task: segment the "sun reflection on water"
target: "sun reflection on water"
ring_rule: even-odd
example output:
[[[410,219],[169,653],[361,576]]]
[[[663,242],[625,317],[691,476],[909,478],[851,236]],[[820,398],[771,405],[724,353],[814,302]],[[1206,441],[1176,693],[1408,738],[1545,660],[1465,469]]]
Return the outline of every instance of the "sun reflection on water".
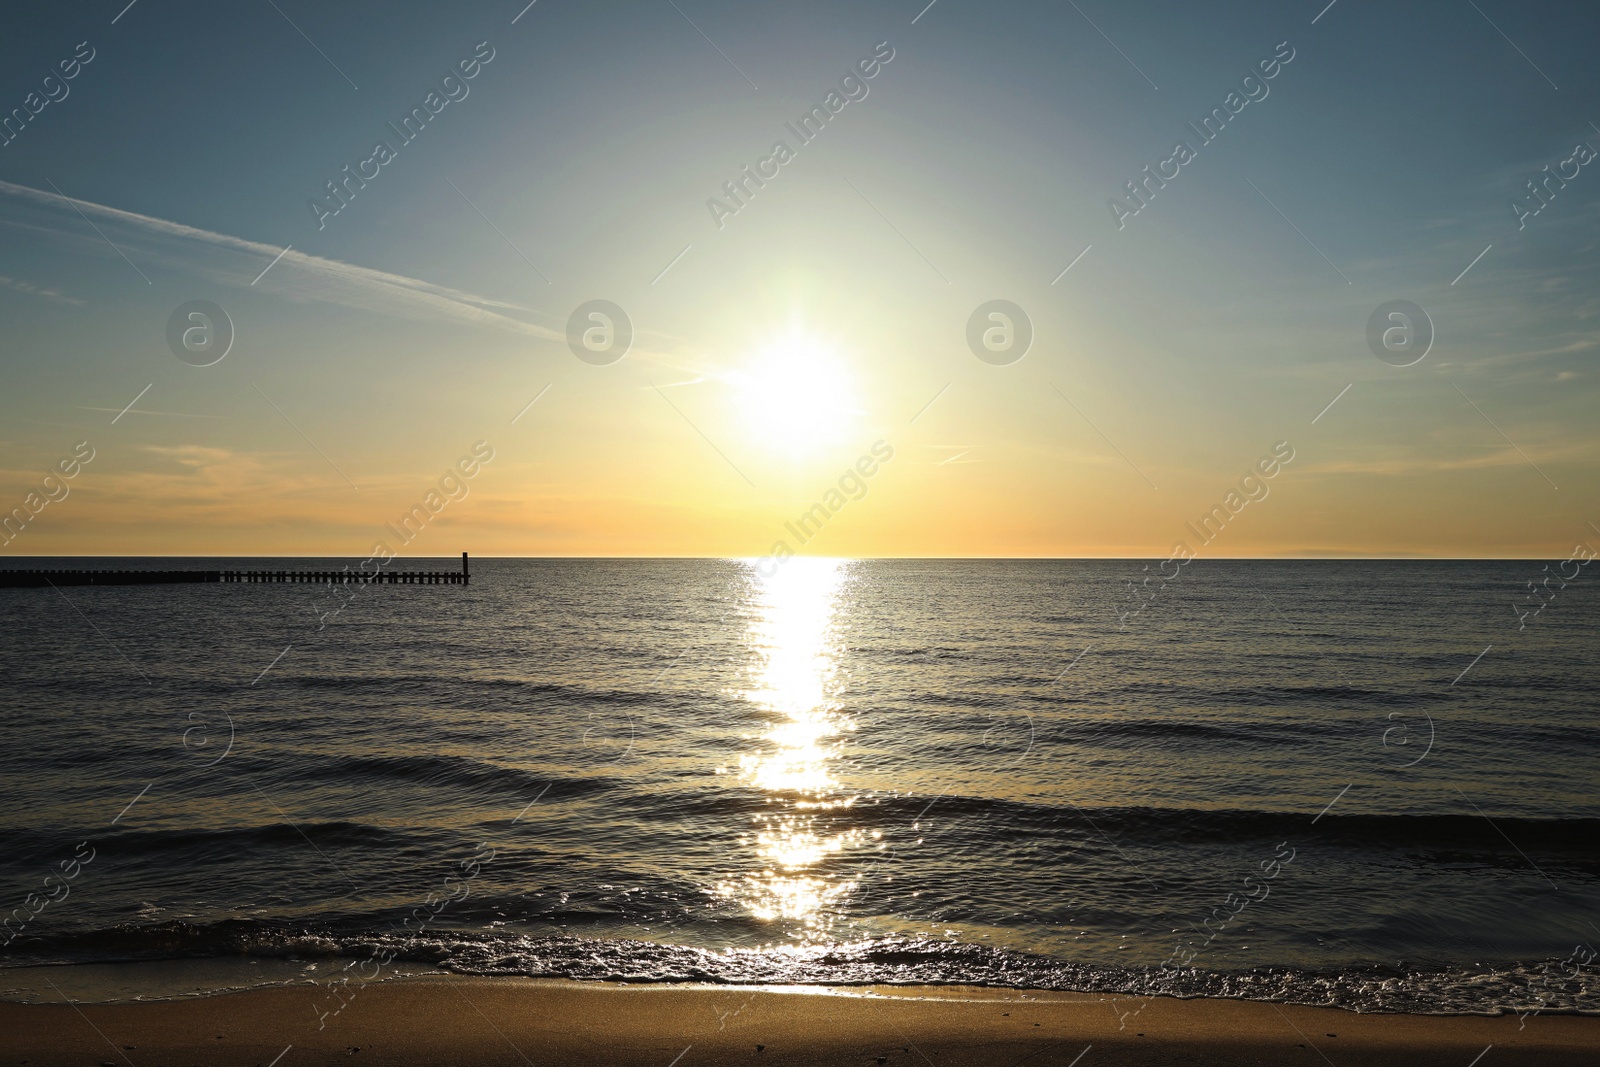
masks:
[[[771,811],[756,816],[754,833],[748,839],[761,868],[716,886],[717,894],[740,904],[761,921],[786,920],[794,924],[788,935],[805,941],[825,938],[837,917],[837,906],[856,883],[835,869],[839,855],[866,842],[860,830],[834,828],[838,813],[854,804],[858,797],[843,788],[830,769],[841,753],[844,736],[855,728],[836,698],[842,687],[834,615],[848,565],[843,560],[789,558],[768,577],[757,572],[758,610],[748,637],[761,662],[753,687],[744,696],[765,713],[767,726],[754,740],[754,750],[739,757],[739,778],[769,795]]]

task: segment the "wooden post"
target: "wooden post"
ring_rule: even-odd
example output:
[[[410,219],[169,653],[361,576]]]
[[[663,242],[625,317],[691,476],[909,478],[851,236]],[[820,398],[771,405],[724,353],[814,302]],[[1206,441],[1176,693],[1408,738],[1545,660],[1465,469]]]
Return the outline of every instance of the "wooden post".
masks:
[[[463,550],[462,557],[462,584],[468,584],[470,580],[468,553]]]

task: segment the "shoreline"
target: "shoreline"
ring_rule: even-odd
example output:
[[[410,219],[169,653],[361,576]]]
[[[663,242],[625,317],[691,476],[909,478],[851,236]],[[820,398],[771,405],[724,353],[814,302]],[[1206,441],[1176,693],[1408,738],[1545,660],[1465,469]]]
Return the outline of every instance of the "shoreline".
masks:
[[[1148,1000],[1226,1002],[1326,1010],[1366,1016],[1396,1016],[1443,1019],[1565,1016],[1600,1019],[1600,1006],[1589,1010],[1573,1005],[1545,1005],[1527,1011],[1515,1006],[1450,1007],[1433,1009],[1418,1006],[1380,1007],[1358,1003],[1308,1002],[1257,991],[1119,990],[1113,987],[1006,984],[973,978],[821,980],[797,977],[745,978],[614,977],[458,971],[419,961],[397,959],[371,978],[350,972],[347,987],[355,991],[398,983],[509,982],[578,989],[642,989],[765,992],[957,1001],[1076,998],[1121,1005],[1120,1011]],[[273,990],[305,990],[315,998],[340,983],[341,970],[319,971],[320,966],[342,959],[208,956],[86,962],[33,963],[0,968],[0,1003],[24,1006],[158,1004]]]
[[[1363,1014],[1342,1009],[1216,999],[1142,998],[968,986],[696,986],[422,975],[360,986],[337,999],[324,987],[278,986],[168,1000],[101,1004],[0,1004],[0,1046],[11,1063],[40,1067],[97,1062],[145,1067],[251,1063],[260,1067],[362,1062],[404,1065],[489,1065],[600,1064],[695,1067],[702,1064],[962,1064],[1007,1067],[1025,1059],[1030,1067],[1106,1064],[1377,1064],[1405,1055],[1409,1067],[1464,1067],[1492,1047],[1494,1064],[1592,1064],[1600,1054],[1600,1018],[1579,1015],[1503,1016]]]
[[[1564,1016],[1600,1020],[1600,1010],[1548,1006],[1524,1013],[1512,1007],[1436,1011],[1368,1008],[1337,1004],[1314,1004],[1245,995],[1224,996],[1207,993],[1133,992],[1004,985],[967,981],[857,982],[749,981],[607,978],[466,973],[413,963],[406,970],[396,963],[387,974],[371,979],[351,979],[351,989],[368,989],[402,984],[519,983],[552,988],[718,992],[756,992],[898,1000],[966,1002],[1071,999],[1126,1006],[1148,1001],[1227,1003],[1338,1012],[1355,1016],[1445,1019],[1484,1019]],[[34,964],[0,970],[0,1006],[113,1006],[167,1004],[270,991],[303,990],[314,998],[330,987],[329,975],[308,976],[298,965],[271,979],[254,972],[245,983],[198,988],[169,985],[153,993],[143,985],[159,967],[177,967],[185,977],[196,962],[217,963],[215,957],[202,960],[174,959],[88,963]],[[84,990],[55,986],[41,996],[17,997],[22,990],[3,987],[8,976],[69,974],[89,970],[126,973],[119,996],[84,996]]]

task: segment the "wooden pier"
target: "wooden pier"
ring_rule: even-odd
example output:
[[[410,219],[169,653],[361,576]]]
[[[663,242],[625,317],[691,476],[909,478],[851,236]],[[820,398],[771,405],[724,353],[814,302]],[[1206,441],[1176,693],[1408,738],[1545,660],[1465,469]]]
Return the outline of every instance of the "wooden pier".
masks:
[[[467,585],[470,581],[468,554],[463,551],[461,571],[382,571],[368,573],[346,568],[339,570],[279,570],[257,569],[167,570],[0,570],[0,588],[17,588],[62,586],[203,583],[231,583],[254,584],[264,583],[385,584],[440,584]]]

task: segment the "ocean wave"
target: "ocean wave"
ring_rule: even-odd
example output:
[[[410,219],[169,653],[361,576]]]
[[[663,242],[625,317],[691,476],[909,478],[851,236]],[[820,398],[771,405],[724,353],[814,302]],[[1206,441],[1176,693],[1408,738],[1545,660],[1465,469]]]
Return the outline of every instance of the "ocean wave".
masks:
[[[231,920],[206,926],[177,922],[135,925],[59,937],[29,946],[25,962],[59,960],[92,945],[99,961],[238,956],[283,959],[371,961],[376,958],[426,965],[459,974],[641,983],[869,985],[962,985],[1097,993],[1135,1000],[1158,996],[1230,998],[1333,1007],[1356,1011],[1437,1014],[1600,1014],[1600,973],[1564,973],[1555,960],[1511,962],[1497,966],[1425,969],[1373,966],[1318,970],[1288,967],[1218,970],[1093,965],[976,945],[927,939],[887,938],[828,945],[714,950],[639,940],[489,935],[442,931],[414,938],[371,932],[328,932]]]
[[[1043,826],[1075,821],[1089,831],[1126,835],[1146,843],[1174,839],[1191,840],[1208,839],[1229,842],[1272,839],[1347,844],[1368,850],[1376,844],[1401,847],[1459,844],[1495,851],[1513,849],[1478,816],[1463,814],[1324,814],[1313,823],[1310,813],[1243,809],[1207,809],[1151,807],[1091,807],[1021,802],[954,794],[930,799],[911,795],[878,798],[870,809],[877,818],[910,818],[927,809],[926,820],[955,815],[992,815],[1007,833],[1033,833]],[[1594,855],[1589,843],[1600,838],[1600,818],[1581,817],[1541,819],[1497,815],[1493,823],[1521,847],[1552,855],[1582,857]]]
[[[1589,877],[1600,875],[1600,860],[1589,843],[1600,838],[1600,817],[1538,818],[1495,816],[1493,827],[1477,814],[1323,814],[1314,821],[1309,812],[1151,807],[1096,807],[962,795],[862,794],[853,804],[813,815],[816,825],[832,833],[892,831],[920,825],[936,832],[943,847],[957,852],[995,842],[1076,844],[1122,842],[1146,848],[1272,846],[1287,840],[1298,848],[1331,849],[1373,862],[1392,862],[1397,854],[1425,854],[1448,863],[1526,867],[1528,860]],[[436,757],[348,757],[300,767],[296,777],[317,781],[374,783],[393,778],[539,798],[540,811],[624,798],[630,811],[657,819],[657,837],[666,839],[710,822],[738,827],[770,811],[770,797],[754,787],[641,790],[620,779],[539,775],[471,758]],[[298,822],[278,820],[252,825],[144,829],[125,825],[109,832],[64,827],[0,828],[0,847],[14,855],[32,855],[70,837],[91,839],[97,849],[146,861],[159,857],[205,858],[300,854],[309,839],[322,848],[349,849],[369,856],[447,850],[471,836],[465,828],[381,825],[345,819]],[[626,838],[630,829],[601,813],[581,824],[542,823],[532,852],[511,845],[508,856],[536,857],[542,849],[571,843],[569,839]],[[509,807],[479,828],[498,828],[516,810]]]

